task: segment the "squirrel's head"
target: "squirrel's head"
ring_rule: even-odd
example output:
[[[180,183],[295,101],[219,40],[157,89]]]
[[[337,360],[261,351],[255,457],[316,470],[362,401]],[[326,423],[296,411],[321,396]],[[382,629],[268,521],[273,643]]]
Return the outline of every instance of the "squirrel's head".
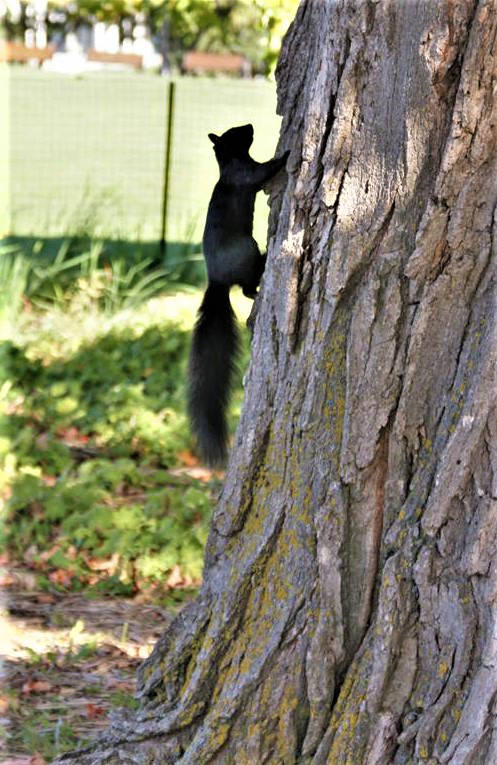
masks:
[[[254,130],[252,124],[249,124],[238,127],[231,128],[220,136],[211,133],[207,134],[209,138],[214,145],[214,150],[216,157],[219,162],[224,162],[234,158],[242,158],[247,156],[250,147],[253,141]]]

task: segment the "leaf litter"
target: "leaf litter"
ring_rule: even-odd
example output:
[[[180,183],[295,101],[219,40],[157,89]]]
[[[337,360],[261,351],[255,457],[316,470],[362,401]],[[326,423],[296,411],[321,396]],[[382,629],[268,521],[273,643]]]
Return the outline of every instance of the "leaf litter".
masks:
[[[20,589],[11,585],[3,588],[3,609],[0,615],[1,653],[0,681],[0,765],[43,765],[57,755],[86,741],[107,726],[109,709],[120,707],[135,707],[136,703],[133,697],[137,667],[150,653],[157,639],[173,618],[174,609],[145,601],[142,595],[133,600],[121,598],[89,600],[80,594],[47,593]]]

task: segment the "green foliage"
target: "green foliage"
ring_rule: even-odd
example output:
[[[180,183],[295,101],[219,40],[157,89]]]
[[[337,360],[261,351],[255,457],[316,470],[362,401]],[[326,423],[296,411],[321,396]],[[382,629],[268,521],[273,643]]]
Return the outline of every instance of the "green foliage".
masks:
[[[177,484],[161,466],[174,465],[177,453],[189,446],[180,381],[184,374],[187,333],[170,322],[138,333],[129,327],[110,332],[67,358],[43,362],[11,342],[3,344],[4,374],[10,383],[3,397],[6,410],[16,402],[22,402],[18,413],[3,417],[0,427],[4,474],[14,476],[8,508],[5,542],[20,555],[33,546],[41,552],[57,542],[57,549],[48,561],[53,568],[71,570],[75,577],[88,578],[90,557],[106,558],[118,553],[123,577],[132,563],[133,576],[159,581],[176,564],[192,578],[199,580],[210,505],[204,489],[191,485]],[[84,557],[68,557],[67,550],[85,551]],[[109,581],[109,589],[116,593],[116,581]],[[77,445],[68,444],[72,432]]]
[[[25,299],[35,302],[38,307],[46,307],[55,303],[65,309],[76,300],[80,309],[93,305],[108,313],[141,305],[149,298],[169,289],[181,280],[188,258],[170,262],[159,268],[151,257],[132,262],[129,257],[118,252],[107,253],[104,242],[83,237],[63,239],[53,258],[45,256],[41,241],[34,241],[31,247],[24,249],[19,243],[0,246],[0,324],[14,321]]]
[[[85,590],[88,596],[128,596],[145,587],[182,585],[187,593],[201,580],[203,549],[207,537],[214,477],[209,485],[174,470],[180,463],[196,464],[185,415],[184,384],[191,327],[200,296],[197,291],[149,298],[154,280],[142,282],[142,269],[125,269],[111,299],[103,297],[100,282],[108,267],[100,264],[98,247],[78,255],[67,246],[50,263],[34,263],[12,249],[7,253],[6,282],[17,302],[0,339],[0,509],[0,542],[13,558],[34,569],[41,589]],[[230,422],[233,429],[242,395],[240,371]],[[242,370],[246,365],[250,343],[246,341]],[[234,292],[234,305],[240,300]]]
[[[13,485],[12,496],[9,502],[5,538],[7,545],[21,556],[27,549],[44,551],[56,544],[56,550],[47,560],[51,568],[67,570],[76,579],[85,582],[91,579],[92,564],[95,559],[106,559],[117,554],[119,572],[93,588],[95,594],[103,592],[115,595],[128,595],[133,593],[133,579],[161,582],[174,566],[197,582],[201,577],[202,553],[207,535],[210,505],[205,489],[190,485],[160,486],[164,471],[138,468],[132,460],[120,459],[114,461],[101,459],[88,461],[72,470],[68,477],[48,487],[41,476],[20,473]]]
[[[27,291],[30,267],[28,262],[19,252],[15,246],[2,246],[0,250],[0,336],[8,330],[8,326],[14,321],[22,307],[22,300]]]
[[[159,327],[151,327],[138,334],[130,327],[114,330],[91,343],[81,346],[77,352],[67,358],[42,362],[37,353],[46,353],[48,349],[43,336],[37,349],[30,349],[28,357],[23,349],[9,342],[2,345],[3,374],[16,381],[15,389],[11,389],[9,397],[17,395],[29,404],[28,416],[11,418],[9,427],[3,430],[2,436],[15,439],[16,453],[21,455],[32,449],[38,431],[29,415],[43,418],[44,428],[49,428],[45,438],[50,440],[57,431],[70,426],[78,428],[81,434],[96,438],[99,446],[113,447],[117,454],[137,453],[160,456],[165,465],[169,463],[178,447],[185,448],[187,444],[181,434],[185,427],[184,417],[177,412],[183,410],[182,390],[178,384],[183,378],[188,337],[186,332],[169,323]],[[37,457],[43,460],[44,470],[63,467],[66,453],[60,446],[54,449],[50,442],[50,455],[45,458],[43,454],[47,449],[37,447]]]
[[[2,541],[14,558],[30,562],[47,586],[87,590],[89,595],[132,595],[138,587],[166,581],[173,570],[188,584],[199,583],[210,512],[210,496],[205,484],[171,474],[170,468],[178,464],[178,455],[192,447],[185,416],[184,382],[190,331],[166,315],[182,302],[181,297],[138,307],[138,295],[148,292],[138,288],[136,300],[116,298],[108,307],[98,291],[86,295],[79,282],[93,283],[98,266],[83,276],[78,262],[76,283],[64,284],[66,259],[62,259],[45,270],[33,267],[28,274],[37,285],[27,310],[19,312],[9,337],[0,342],[0,498],[4,498]],[[26,302],[22,286],[29,291],[29,277],[20,285],[21,305]],[[190,307],[190,316],[199,300],[196,295]],[[156,309],[158,305],[170,306],[165,313]],[[122,277],[132,283],[128,270]],[[111,307],[125,304],[118,313]],[[13,260],[10,272],[17,273]]]
[[[109,0],[102,4],[94,0],[80,0],[76,3],[60,0],[55,0],[49,3],[51,9],[63,10],[68,25],[80,20],[91,20],[95,19],[122,24],[124,20],[134,20],[138,16],[144,19],[152,34],[162,36],[168,31],[170,50],[178,57],[182,52],[191,49],[241,53],[251,60],[257,71],[267,72],[273,68],[284,32],[295,15],[299,0],[197,0],[170,0],[166,3],[161,0]]]

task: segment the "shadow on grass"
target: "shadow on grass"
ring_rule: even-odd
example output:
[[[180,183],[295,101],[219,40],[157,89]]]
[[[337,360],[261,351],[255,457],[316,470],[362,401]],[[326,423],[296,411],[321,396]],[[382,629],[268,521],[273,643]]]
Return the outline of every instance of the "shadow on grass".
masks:
[[[183,392],[189,333],[171,321],[158,326],[151,326],[138,333],[130,326],[114,328],[97,339],[82,344],[75,353],[63,359],[44,360],[28,358],[25,349],[8,340],[0,343],[0,384],[6,380],[22,394],[23,414],[21,418],[12,412],[2,423],[4,434],[17,443],[24,420],[33,426],[41,418],[37,428],[54,431],[74,426],[85,435],[98,435],[127,456],[133,450],[132,443],[139,443],[143,449],[170,465],[176,451],[186,448],[187,434],[184,417],[180,417],[184,409]],[[35,448],[36,457],[40,458],[39,449]],[[39,349],[44,347],[40,340]]]
[[[177,454],[189,452],[190,438],[185,419],[182,387],[189,333],[172,324],[150,327],[137,336],[130,328],[121,328],[85,345],[65,359],[29,359],[24,349],[9,341],[0,344],[0,376],[10,387],[5,413],[0,419],[0,447],[8,473],[9,489],[4,517],[3,541],[12,561],[34,562],[36,577],[43,577],[45,585],[124,596],[164,581],[167,586],[196,586],[201,578],[203,548],[207,535],[211,504],[210,493],[193,477],[174,474],[170,469],[178,464]],[[174,585],[169,578],[176,571]],[[94,567],[96,559],[105,564]]]

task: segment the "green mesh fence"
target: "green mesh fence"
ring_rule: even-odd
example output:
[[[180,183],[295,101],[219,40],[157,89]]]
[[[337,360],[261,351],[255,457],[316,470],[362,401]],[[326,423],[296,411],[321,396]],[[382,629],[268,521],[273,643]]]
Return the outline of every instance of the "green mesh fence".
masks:
[[[10,110],[9,87],[9,74],[7,66],[0,64],[0,236],[8,231],[10,224],[10,182],[9,165],[10,143]]]
[[[0,95],[2,102],[0,181],[2,188],[0,223],[3,233],[18,236],[57,237],[81,233],[131,241],[158,241],[161,235],[169,83],[166,78],[139,73],[101,73],[76,77],[52,74],[24,67],[3,67],[0,73]],[[281,119],[275,113],[275,87],[266,81],[180,78],[176,79],[169,183],[167,240],[192,242],[200,241],[209,197],[217,176],[217,167],[207,132],[220,133],[234,125],[253,122],[255,130],[253,157],[264,161],[274,154]],[[260,244],[264,246],[267,217],[266,198],[259,194],[254,230]]]

